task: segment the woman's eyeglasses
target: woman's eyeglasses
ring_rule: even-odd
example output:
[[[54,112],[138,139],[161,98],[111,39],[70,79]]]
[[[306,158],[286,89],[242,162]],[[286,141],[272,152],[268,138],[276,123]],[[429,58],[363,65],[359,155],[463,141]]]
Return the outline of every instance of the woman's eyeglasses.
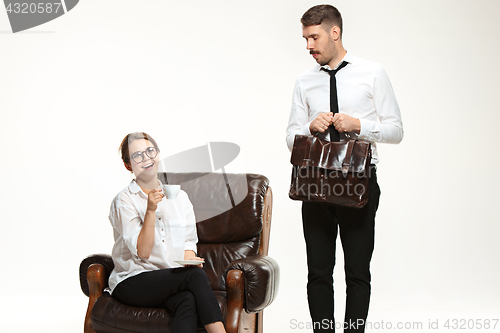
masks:
[[[128,158],[126,162],[127,162],[131,159],[136,163],[138,164],[144,161],[145,157],[145,154],[148,158],[152,159],[156,157],[159,151],[160,150],[155,147],[150,147],[143,151],[139,151],[132,154],[130,158]]]

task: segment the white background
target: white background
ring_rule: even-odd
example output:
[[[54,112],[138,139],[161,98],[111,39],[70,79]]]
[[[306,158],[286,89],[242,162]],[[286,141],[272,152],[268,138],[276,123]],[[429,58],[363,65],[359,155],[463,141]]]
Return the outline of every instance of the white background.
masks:
[[[295,77],[315,65],[301,36],[300,16],[316,1],[167,1],[85,0],[59,19],[23,32],[12,35],[6,12],[0,9],[0,104],[1,236],[0,319],[2,332],[81,332],[88,299],[79,288],[78,268],[81,260],[92,253],[110,253],[113,241],[107,214],[112,197],[130,182],[129,173],[123,168],[117,149],[122,138],[131,131],[145,131],[154,137],[162,149],[163,157],[214,141],[234,142],[242,148],[239,156],[225,168],[227,172],[263,174],[270,179],[274,200],[270,253],[281,265],[281,280],[277,299],[265,312],[265,332],[311,332],[291,325],[309,321],[306,293],[306,265],[299,204],[287,198],[291,167],[285,137]],[[355,55],[381,63],[388,72],[402,111],[405,137],[401,145],[380,145],[379,182],[382,190],[381,205],[377,216],[376,243],[372,266],[372,299],[369,319],[375,332],[389,331],[381,325],[422,322],[422,330],[400,329],[404,332],[451,332],[443,327],[446,319],[491,319],[500,317],[499,260],[499,159],[498,154],[500,27],[498,22],[499,0],[347,1],[335,1],[344,18],[344,46]],[[336,318],[342,320],[344,291],[342,254],[339,250],[336,273]],[[428,329],[429,323],[438,321],[438,329]]]

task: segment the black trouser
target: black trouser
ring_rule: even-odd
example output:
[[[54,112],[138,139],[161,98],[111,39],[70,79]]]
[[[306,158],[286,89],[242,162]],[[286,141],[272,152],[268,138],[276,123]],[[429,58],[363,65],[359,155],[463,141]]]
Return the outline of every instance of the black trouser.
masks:
[[[367,317],[370,297],[370,262],[374,246],[374,237],[375,215],[378,207],[380,192],[376,177],[375,167],[372,167],[369,185],[369,199],[367,205],[361,209],[340,207],[319,203],[303,202],[302,209],[303,227],[306,244],[308,271],[308,282],[307,286],[309,307],[314,327],[314,332],[334,331],[335,327],[334,314],[333,270],[335,263],[335,251],[337,232],[339,228],[344,255],[346,284],[347,288],[346,310],[344,321],[344,332],[364,332],[364,325]]]
[[[181,268],[165,269],[145,272],[126,279],[118,284],[113,291],[112,296],[120,302],[132,306],[165,308],[173,311],[174,315],[171,328],[172,333],[188,333],[196,331],[198,317],[201,326],[223,320],[220,308],[207,276],[202,269],[195,267],[183,267]]]

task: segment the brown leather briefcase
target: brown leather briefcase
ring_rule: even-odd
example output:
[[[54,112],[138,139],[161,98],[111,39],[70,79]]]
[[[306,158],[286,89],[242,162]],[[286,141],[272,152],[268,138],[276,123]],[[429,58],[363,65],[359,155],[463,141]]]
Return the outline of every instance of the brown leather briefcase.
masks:
[[[290,199],[312,202],[321,202],[346,207],[362,208],[368,202],[368,190],[371,155],[371,143],[355,140],[332,142],[320,139],[316,136],[296,135],[291,157],[291,162],[293,166],[289,195]]]

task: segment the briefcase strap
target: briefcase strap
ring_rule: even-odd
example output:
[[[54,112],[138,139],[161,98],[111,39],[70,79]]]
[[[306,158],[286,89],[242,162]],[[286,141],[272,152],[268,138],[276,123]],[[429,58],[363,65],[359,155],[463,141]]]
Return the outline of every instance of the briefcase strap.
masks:
[[[354,145],[357,140],[349,140],[345,158],[343,162],[342,169],[343,178],[344,177],[346,177],[348,173],[349,167],[351,163],[352,154],[354,147]]]

